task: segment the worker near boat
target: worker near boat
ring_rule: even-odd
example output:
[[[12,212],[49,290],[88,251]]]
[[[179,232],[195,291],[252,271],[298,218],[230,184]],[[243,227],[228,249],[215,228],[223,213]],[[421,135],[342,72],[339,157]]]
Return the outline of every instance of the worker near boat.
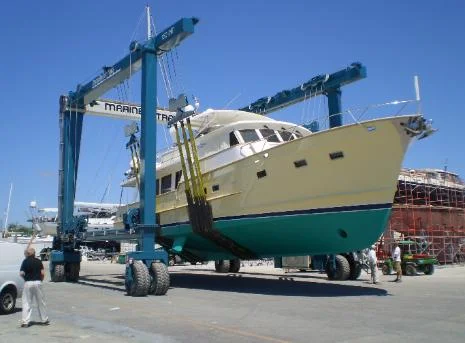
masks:
[[[44,278],[44,268],[42,262],[35,257],[35,249],[29,245],[25,251],[25,257],[26,257],[22,263],[20,270],[20,276],[24,278],[25,282],[22,298],[22,314],[21,327],[29,327],[32,311],[32,307],[36,302],[42,325],[49,325],[49,319],[48,319],[44,294],[42,290],[42,282]]]

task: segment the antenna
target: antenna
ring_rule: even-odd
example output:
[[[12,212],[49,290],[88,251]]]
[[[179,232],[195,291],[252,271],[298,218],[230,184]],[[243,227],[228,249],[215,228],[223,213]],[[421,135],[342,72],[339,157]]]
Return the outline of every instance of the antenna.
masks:
[[[151,21],[150,7],[147,3],[146,7],[146,11],[147,29],[147,40],[150,40],[152,38]]]
[[[421,113],[421,101],[420,92],[419,83],[419,79],[417,75],[415,75],[414,78],[414,83],[416,98],[416,100],[418,104],[418,113]]]
[[[11,198],[13,187],[13,183],[11,183],[10,186],[9,196],[8,201],[6,213],[6,216],[4,224],[5,226],[5,233],[8,232],[8,219],[10,206]]]

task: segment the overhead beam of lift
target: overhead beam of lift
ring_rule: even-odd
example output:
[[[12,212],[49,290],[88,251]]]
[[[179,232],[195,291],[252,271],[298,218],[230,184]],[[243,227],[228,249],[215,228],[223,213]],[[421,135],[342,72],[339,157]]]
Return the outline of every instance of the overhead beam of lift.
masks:
[[[329,95],[330,93],[339,92],[341,87],[364,78],[367,76],[366,68],[360,62],[354,62],[348,67],[332,74],[324,74],[316,76],[299,86],[292,89],[280,91],[273,96],[262,97],[249,105],[239,109],[243,111],[266,115],[310,98],[324,94]],[[330,114],[338,113],[336,112]]]
[[[112,66],[104,67],[102,73],[84,85],[78,85],[77,89],[69,95],[71,108],[77,106],[82,108],[96,100],[105,93],[119,84],[141,69],[142,63],[143,49],[153,49],[158,56],[162,55],[166,52],[180,44],[180,42],[194,32],[194,25],[198,22],[198,18],[183,18],[155,37],[142,44],[135,42],[131,43],[130,49],[130,53]]]
[[[91,115],[102,116],[115,119],[141,121],[141,106],[138,104],[127,103],[123,102],[104,99],[99,99],[86,106],[84,110],[77,110],[80,112],[84,112]],[[177,114],[164,108],[157,108],[156,114],[157,124],[166,124]]]

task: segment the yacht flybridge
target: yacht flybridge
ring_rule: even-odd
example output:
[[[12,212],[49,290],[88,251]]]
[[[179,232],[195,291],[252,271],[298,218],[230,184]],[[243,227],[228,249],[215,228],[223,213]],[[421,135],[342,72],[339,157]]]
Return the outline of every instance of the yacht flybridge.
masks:
[[[197,146],[198,157],[202,160],[202,171],[212,170],[253,154],[264,151],[281,144],[311,134],[311,131],[304,127],[287,122],[279,121],[253,113],[234,110],[214,110],[210,109],[189,119],[191,124]],[[175,190],[182,179],[179,148],[175,145],[157,156],[157,195],[166,193]],[[132,187],[136,186],[136,170],[134,163],[130,163],[131,169],[126,172],[127,179],[123,182],[123,186]],[[176,140],[173,126],[170,131],[173,140]]]

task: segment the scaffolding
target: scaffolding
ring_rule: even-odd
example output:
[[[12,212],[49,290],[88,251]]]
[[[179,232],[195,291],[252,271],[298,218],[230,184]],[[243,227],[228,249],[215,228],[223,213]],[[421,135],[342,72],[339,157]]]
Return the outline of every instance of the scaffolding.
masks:
[[[465,263],[465,185],[456,174],[441,170],[426,169],[420,170],[409,170],[403,169],[400,173],[392,211],[388,224],[378,246],[378,258],[382,260],[389,256],[396,240],[408,239],[417,242],[419,253],[425,253],[435,256],[440,264]]]

